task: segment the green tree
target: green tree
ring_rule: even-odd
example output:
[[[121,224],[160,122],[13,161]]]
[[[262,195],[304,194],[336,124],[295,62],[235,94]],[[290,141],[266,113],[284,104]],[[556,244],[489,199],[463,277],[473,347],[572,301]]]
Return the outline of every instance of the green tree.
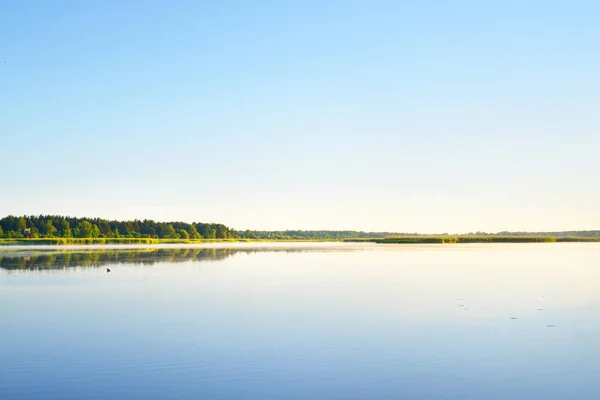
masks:
[[[127,221],[125,224],[125,233],[127,236],[131,236],[134,231],[134,227],[131,221]]]
[[[70,224],[66,219],[62,218],[58,221],[58,232],[61,237],[68,238],[72,237],[72,231],[70,225]]]
[[[19,233],[23,230],[26,229],[26,220],[22,215],[17,221],[17,230]]]
[[[206,229],[206,233],[205,237],[209,239],[213,239],[216,238],[216,229],[214,228],[210,228],[210,227]]]
[[[100,229],[97,224],[93,224],[91,229],[90,236],[90,237],[94,238],[98,238],[100,235]]]
[[[75,229],[75,236],[81,238],[86,238],[91,237],[92,231],[92,224],[88,221],[83,221],[79,222]]]
[[[30,237],[33,238],[39,238],[40,236],[39,230],[37,228],[33,227],[30,231]]]
[[[57,234],[57,230],[53,225],[52,221],[48,219],[48,220],[43,221],[40,226],[40,234],[46,237],[53,237]]]
[[[214,230],[216,239],[217,238],[228,238],[229,236],[228,232],[225,226],[220,224],[217,224]]]
[[[189,237],[192,239],[200,239],[201,237],[201,236],[194,225],[192,224],[190,224],[190,225],[188,228]]]
[[[162,224],[160,227],[160,231],[159,236],[163,238],[174,239],[180,238],[179,237],[179,236],[172,225],[170,224]]]
[[[188,233],[185,229],[181,229],[179,232],[181,240],[182,239],[186,239],[186,240],[190,238],[190,237]]]
[[[100,232],[103,236],[107,236],[110,231],[110,226],[109,222],[105,220],[102,220],[99,222],[99,226]]]

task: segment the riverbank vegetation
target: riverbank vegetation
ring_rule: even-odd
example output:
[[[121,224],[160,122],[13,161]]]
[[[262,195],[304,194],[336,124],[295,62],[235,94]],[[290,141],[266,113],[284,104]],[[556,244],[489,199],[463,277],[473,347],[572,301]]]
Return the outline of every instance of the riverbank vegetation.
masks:
[[[317,230],[307,231],[297,230],[275,231],[235,230],[223,224],[213,223],[159,222],[147,219],[122,221],[97,218],[81,218],[50,215],[28,216],[10,216],[0,219],[0,239],[22,239],[52,239],[46,242],[42,241],[38,244],[98,244],[129,243],[144,243],[148,244],[172,241],[176,243],[186,243],[190,241],[223,240],[252,240],[285,241],[289,240],[316,241],[341,240],[351,238],[382,238],[398,233],[388,232],[376,232]]]
[[[223,224],[213,223],[158,222],[151,220],[133,220],[127,221],[109,220],[98,218],[82,218],[47,215],[37,216],[8,216],[0,219],[0,238],[15,239],[29,238],[33,239],[46,238],[114,239],[124,238],[131,239],[227,239],[237,237],[236,232]]]
[[[506,236],[502,235],[486,236],[424,236],[411,236],[389,237],[381,239],[373,239],[372,242],[384,244],[419,244],[432,243],[443,244],[466,243],[543,243],[566,242],[600,242],[600,237],[566,237],[544,236]]]
[[[493,233],[479,232],[460,235],[456,234],[425,235],[413,233],[318,230],[305,230],[266,231],[246,230],[238,231],[220,223],[182,222],[159,222],[147,219],[122,221],[97,218],[84,218],[50,215],[28,216],[14,216],[10,215],[0,219],[0,244],[11,245],[37,244],[44,245],[97,244],[123,244],[202,243],[218,241],[343,241],[387,243],[510,243],[600,241],[600,230],[589,231],[539,232],[507,232]]]
[[[167,239],[145,238],[58,238],[22,238],[18,239],[12,238],[0,238],[0,245],[114,245],[129,244],[133,245],[140,244],[194,244],[217,243],[230,243],[253,242],[257,243],[274,242],[316,242],[335,241],[339,242],[342,240],[314,239],[288,239],[284,240],[260,239],[246,239],[242,237],[223,239]]]

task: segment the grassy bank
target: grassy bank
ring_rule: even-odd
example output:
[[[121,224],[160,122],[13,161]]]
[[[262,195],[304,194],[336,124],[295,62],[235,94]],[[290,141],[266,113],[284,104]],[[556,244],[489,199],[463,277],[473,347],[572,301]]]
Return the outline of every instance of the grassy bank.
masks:
[[[407,236],[389,237],[381,239],[375,238],[361,238],[337,240],[310,239],[302,240],[280,240],[258,239],[167,239],[145,238],[46,238],[22,239],[0,238],[0,245],[116,245],[139,244],[145,245],[166,244],[192,244],[215,243],[233,243],[248,242],[252,243],[279,242],[342,242],[393,244],[441,244],[464,243],[540,243],[563,242],[600,242],[600,238],[578,237],[529,236],[424,236]]]
[[[20,239],[4,238],[0,240],[0,245],[74,245],[105,244],[154,244],[159,243],[159,239],[143,238],[36,238],[32,239],[22,238]]]
[[[372,242],[384,244],[424,244],[431,243],[436,244],[469,243],[543,243],[566,242],[600,242],[600,238],[572,237],[561,237],[559,238],[551,236],[401,236],[397,237],[390,237],[382,239],[371,239]]]
[[[215,243],[263,242],[311,242],[334,241],[336,240],[280,240],[258,239],[166,239],[144,238],[33,238],[29,239],[25,238],[18,239],[6,238],[0,238],[0,245],[87,245],[140,244],[146,244],[150,245],[157,244],[192,244]]]

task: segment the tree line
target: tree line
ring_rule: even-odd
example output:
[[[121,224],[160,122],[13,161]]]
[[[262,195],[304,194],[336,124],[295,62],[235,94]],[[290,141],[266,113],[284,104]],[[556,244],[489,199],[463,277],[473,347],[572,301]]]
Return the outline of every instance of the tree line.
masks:
[[[393,235],[400,235],[399,233],[385,232],[370,232],[346,230],[341,231],[329,230],[296,230],[274,231],[264,231],[246,230],[246,231],[237,232],[241,238],[271,240],[336,240],[365,238],[382,238]]]
[[[81,218],[55,215],[21,216],[10,215],[0,219],[0,238],[146,238],[169,239],[246,239],[269,240],[339,240],[353,238],[383,238],[387,236],[400,234],[391,232],[370,232],[345,230],[341,231],[329,230],[297,230],[269,231],[249,230],[237,231],[223,224],[213,223],[159,222],[147,219],[141,220],[129,220],[123,221],[98,218]]]
[[[160,222],[148,219],[123,221],[98,218],[82,218],[52,215],[24,216],[16,216],[10,215],[0,219],[0,238],[144,238],[167,239],[245,239],[268,240],[333,240],[356,239],[378,239],[393,236],[429,236],[415,233],[383,232],[370,232],[347,230],[294,230],[272,231],[250,230],[237,231],[223,224],[213,223]],[[502,232],[494,233],[478,232],[465,234],[464,236],[544,236],[567,237],[586,237],[595,238],[600,237],[600,229],[591,231],[533,232]],[[439,236],[452,236],[445,233]]]
[[[97,218],[84,218],[50,215],[28,216],[14,216],[10,215],[0,219],[0,237],[9,238],[50,238],[54,237],[69,238],[142,238],[177,239],[223,239],[238,238],[237,233],[232,229],[222,224],[214,223],[157,222],[149,219],[120,221]]]

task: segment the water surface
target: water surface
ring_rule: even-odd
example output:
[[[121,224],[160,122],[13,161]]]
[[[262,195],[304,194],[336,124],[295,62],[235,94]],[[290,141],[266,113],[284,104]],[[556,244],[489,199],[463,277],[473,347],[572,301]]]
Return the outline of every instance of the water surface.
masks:
[[[532,244],[420,245],[328,244],[195,246],[148,248],[34,248],[0,249],[0,399],[160,399],[185,398],[236,399],[599,399],[600,391],[600,244]]]

